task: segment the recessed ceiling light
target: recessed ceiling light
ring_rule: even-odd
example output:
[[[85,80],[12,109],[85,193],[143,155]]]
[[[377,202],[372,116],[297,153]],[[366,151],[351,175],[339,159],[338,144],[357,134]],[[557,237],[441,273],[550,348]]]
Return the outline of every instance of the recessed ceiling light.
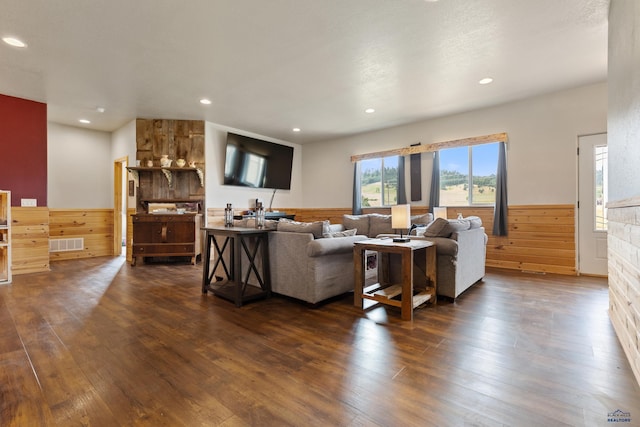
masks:
[[[28,47],[26,43],[14,37],[3,37],[2,40],[7,44],[16,47],[20,48],[24,48]]]
[[[302,130],[299,128],[295,127],[291,130],[294,132],[299,132]]]
[[[212,101],[208,99],[204,98],[202,99],[200,99],[200,103],[204,105],[208,105],[212,104]]]
[[[78,121],[81,123],[86,124],[90,124],[91,122],[90,120],[84,119],[79,119]]]
[[[104,113],[105,112],[105,108],[103,107],[97,107],[96,110],[96,112],[100,113]]]
[[[482,85],[488,84],[493,82],[493,78],[487,77],[482,79],[481,79],[478,83]]]
[[[365,113],[366,113],[370,114],[375,112],[375,109],[371,108],[367,108],[366,110],[365,108]]]

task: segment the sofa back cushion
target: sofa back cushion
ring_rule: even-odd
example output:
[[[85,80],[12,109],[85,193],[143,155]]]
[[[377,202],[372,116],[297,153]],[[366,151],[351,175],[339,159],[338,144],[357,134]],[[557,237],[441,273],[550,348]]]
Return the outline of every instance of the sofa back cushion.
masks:
[[[328,220],[323,221],[305,222],[301,222],[285,219],[280,219],[278,222],[277,231],[295,232],[302,233],[311,233],[317,239],[322,238],[324,234],[330,232],[330,224]]]
[[[456,232],[465,231],[471,228],[471,223],[469,220],[465,219],[448,219],[449,227],[451,233]]]
[[[369,214],[369,230],[368,237],[375,237],[381,234],[389,234],[393,233],[391,218],[391,215],[385,215],[374,213]]]
[[[369,235],[369,215],[349,215],[345,214],[343,217],[343,225],[345,229],[357,229],[356,234],[361,235]]]

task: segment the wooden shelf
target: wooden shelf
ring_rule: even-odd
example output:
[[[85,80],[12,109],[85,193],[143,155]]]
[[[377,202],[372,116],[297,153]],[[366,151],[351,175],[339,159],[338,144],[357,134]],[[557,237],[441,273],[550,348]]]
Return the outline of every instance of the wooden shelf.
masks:
[[[200,181],[200,186],[204,188],[204,174],[202,168],[192,167],[127,167],[127,170],[133,175],[136,187],[139,187],[139,172],[162,172],[165,176],[167,180],[169,187],[172,187],[173,183],[173,172],[194,172],[197,174]]]
[[[402,294],[402,284],[393,284],[389,286],[383,287],[378,283],[366,287],[363,291],[363,298],[394,306],[401,307],[401,300],[395,299],[394,298]],[[431,299],[433,293],[432,289],[427,288],[414,294],[412,298],[412,308],[415,308],[427,302]]]

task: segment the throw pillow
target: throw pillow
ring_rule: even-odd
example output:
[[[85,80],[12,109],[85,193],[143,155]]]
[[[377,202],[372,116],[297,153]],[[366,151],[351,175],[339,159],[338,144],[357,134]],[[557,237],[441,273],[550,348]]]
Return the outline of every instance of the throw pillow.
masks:
[[[452,229],[450,228],[449,221],[445,219],[441,218],[436,218],[434,221],[427,225],[424,231],[424,236],[429,237],[448,237],[452,234]]]
[[[342,237],[355,236],[357,231],[356,229],[351,229],[347,230],[325,233],[323,235],[324,238],[333,238]]]

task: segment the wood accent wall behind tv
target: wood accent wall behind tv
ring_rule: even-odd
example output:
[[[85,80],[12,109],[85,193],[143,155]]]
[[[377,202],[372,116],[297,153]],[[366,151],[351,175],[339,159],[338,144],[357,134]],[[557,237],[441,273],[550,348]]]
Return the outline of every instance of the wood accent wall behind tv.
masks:
[[[159,167],[161,157],[166,154],[172,161],[171,167],[176,167],[176,160],[181,158],[188,162],[194,162],[196,167],[205,174],[205,166],[204,121],[196,120],[138,119],[136,119],[136,158],[144,169],[150,159],[153,163],[153,167]],[[170,187],[163,173],[150,173],[141,171],[139,186],[137,193],[138,203],[137,209],[142,208],[140,200],[196,200],[204,204],[205,190],[196,172],[190,171],[185,167],[184,172],[173,170],[174,177]]]
[[[47,108],[46,104],[0,94],[0,150],[2,162],[0,166],[0,189],[12,191],[12,206],[20,206],[21,198],[37,199],[38,206],[47,206]]]

